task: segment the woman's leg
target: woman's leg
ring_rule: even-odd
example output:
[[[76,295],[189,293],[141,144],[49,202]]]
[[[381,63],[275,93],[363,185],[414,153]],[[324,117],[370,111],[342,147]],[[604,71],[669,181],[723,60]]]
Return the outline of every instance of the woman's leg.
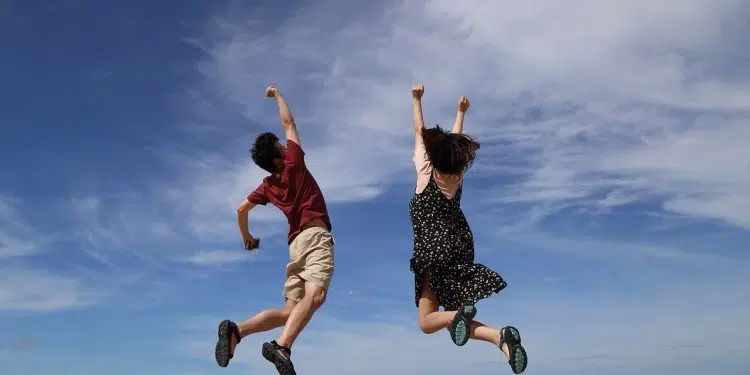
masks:
[[[490,343],[497,347],[500,345],[500,330],[496,328],[487,326],[482,323],[474,320],[471,324],[471,339],[483,341]],[[509,358],[509,351],[507,346],[508,345],[504,343],[501,349],[507,358]]]
[[[421,295],[419,301],[419,324],[422,331],[428,335],[449,327],[456,314],[456,311],[439,311],[438,301],[432,292],[429,286],[429,273],[425,272],[423,278]],[[499,346],[500,342],[500,333],[499,329],[487,326],[480,322],[472,321],[470,328],[471,339],[483,341]],[[508,359],[509,354],[507,344],[504,344],[501,349]]]
[[[480,322],[474,321],[471,324],[471,338],[491,343],[497,347],[499,346],[509,363],[514,373],[519,374],[525,371],[528,363],[528,358],[525,350],[520,343],[520,333],[515,328],[508,326],[502,329],[504,332],[498,329],[486,326]],[[505,341],[500,337],[505,333]]]
[[[455,311],[439,311],[439,306],[438,301],[429,287],[429,273],[427,270],[423,276],[421,296],[419,300],[418,308],[420,329],[426,334],[431,334],[445,328],[449,327],[456,313]]]

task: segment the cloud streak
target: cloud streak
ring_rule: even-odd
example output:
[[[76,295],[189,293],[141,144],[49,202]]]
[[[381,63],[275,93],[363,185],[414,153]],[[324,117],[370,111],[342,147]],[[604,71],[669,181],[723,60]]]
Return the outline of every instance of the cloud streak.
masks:
[[[324,1],[297,11],[247,8],[239,2],[219,11],[191,41],[205,56],[195,64],[195,79],[179,88],[185,101],[177,107],[180,137],[192,140],[150,148],[169,173],[146,183],[143,189],[74,195],[69,202],[77,237],[88,254],[103,263],[116,264],[116,257],[132,257],[157,263],[174,257],[176,251],[192,253],[191,242],[221,249],[239,241],[233,211],[240,200],[259,183],[265,173],[250,162],[247,150],[256,132],[279,129],[276,107],[261,92],[268,83],[276,83],[286,95],[298,121],[309,165],[333,205],[384,199],[392,187],[412,184],[409,84],[417,81],[426,83],[425,109],[428,123],[450,123],[458,96],[467,94],[473,101],[465,129],[483,143],[470,183],[484,212],[502,211],[505,229],[525,230],[569,209],[589,216],[646,204],[651,213],[717,221],[747,230],[750,183],[750,158],[746,146],[750,110],[743,52],[729,53],[746,28],[738,15],[748,13],[741,1],[690,0],[679,6],[626,1],[603,4],[581,0],[562,6],[535,1],[467,2],[457,8],[443,0],[419,2],[385,2],[382,9],[345,9],[351,14],[344,20],[332,17],[344,10],[338,2]],[[283,216],[270,206],[252,212],[251,230],[280,242],[285,229]]]
[[[260,96],[264,85],[273,81],[288,93],[309,151],[310,165],[333,201],[369,200],[381,194],[388,183],[410,179],[409,83],[425,82],[428,122],[447,122],[459,95],[468,94],[475,103],[468,117],[467,131],[478,136],[483,145],[477,170],[489,178],[506,182],[485,193],[488,203],[524,202],[529,205],[526,215],[538,214],[542,205],[549,210],[540,219],[565,207],[592,205],[609,207],[656,200],[661,203],[661,210],[748,228],[746,202],[750,202],[750,155],[743,145],[750,136],[747,125],[750,115],[748,81],[725,73],[743,69],[741,56],[726,53],[744,29],[737,15],[748,10],[740,1],[692,0],[679,5],[618,1],[601,4],[585,0],[555,6],[538,1],[467,2],[458,8],[443,0],[391,4],[382,11],[364,11],[334,22],[327,12],[337,5],[327,1],[284,16],[271,30],[240,6],[212,21],[205,36],[196,42],[209,56],[200,66],[212,105],[230,103],[248,120],[276,127],[275,112]]]
[[[31,240],[33,234],[29,225],[19,210],[21,204],[21,200],[10,194],[0,194],[0,259],[5,258],[17,257],[30,255],[36,253],[39,249],[39,244],[35,241]]]

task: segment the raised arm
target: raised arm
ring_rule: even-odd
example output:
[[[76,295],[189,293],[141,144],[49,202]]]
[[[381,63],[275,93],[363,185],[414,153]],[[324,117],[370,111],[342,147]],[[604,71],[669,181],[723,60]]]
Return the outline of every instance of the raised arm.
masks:
[[[459,101],[457,109],[456,119],[453,126],[452,133],[461,134],[463,129],[463,125],[465,114],[470,106],[470,102],[466,96],[462,96]]]
[[[251,203],[248,199],[245,199],[239,206],[237,209],[238,225],[245,245],[245,249],[249,250],[257,248],[258,242],[251,234],[249,230],[249,226],[248,219],[249,213],[256,205],[255,203]]]
[[[294,118],[285,100],[279,91],[275,86],[271,85],[267,87],[265,92],[267,97],[271,98],[275,98],[279,109],[279,115],[282,127],[287,141],[291,140],[299,145],[301,145]]]
[[[416,85],[412,86],[411,93],[412,91],[413,107],[413,122],[415,135],[417,140],[421,140],[421,134],[424,127],[424,123],[421,99],[424,93],[424,87],[421,83]]]

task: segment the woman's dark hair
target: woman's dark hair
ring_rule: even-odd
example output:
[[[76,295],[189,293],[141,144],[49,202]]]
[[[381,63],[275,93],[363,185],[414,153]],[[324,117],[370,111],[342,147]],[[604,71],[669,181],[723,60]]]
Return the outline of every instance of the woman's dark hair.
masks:
[[[272,174],[276,173],[276,165],[273,160],[281,157],[277,148],[278,138],[274,133],[266,132],[257,136],[253,145],[250,151],[252,159],[260,168]]]
[[[424,142],[427,155],[433,167],[442,174],[459,174],[464,172],[470,168],[476,156],[476,151],[481,145],[468,135],[451,133],[436,125],[436,128],[422,129],[422,135]]]

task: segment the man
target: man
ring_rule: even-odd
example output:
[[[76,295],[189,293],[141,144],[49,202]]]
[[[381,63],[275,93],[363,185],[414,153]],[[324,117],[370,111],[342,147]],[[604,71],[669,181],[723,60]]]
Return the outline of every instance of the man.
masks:
[[[293,116],[278,89],[272,85],[266,89],[266,97],[275,98],[278,105],[282,127],[287,141],[286,148],[280,144],[277,136],[270,132],[261,134],[256,139],[251,151],[253,161],[260,167],[270,173],[255,190],[237,208],[239,228],[247,250],[258,248],[258,240],[251,235],[248,226],[248,214],[257,205],[273,204],[283,212],[289,223],[288,239],[290,254],[290,261],[286,268],[286,279],[284,290],[285,305],[281,308],[266,309],[244,322],[237,324],[229,320],[222,321],[219,326],[215,355],[218,365],[225,368],[233,356],[236,345],[246,336],[284,326],[282,333],[277,340],[264,343],[262,347],[262,357],[274,364],[280,375],[296,375],[291,358],[291,347],[314,313],[325,301],[328,287],[334,271],[334,240],[330,232],[331,226],[325,201],[318,184],[306,167],[297,129]]]

